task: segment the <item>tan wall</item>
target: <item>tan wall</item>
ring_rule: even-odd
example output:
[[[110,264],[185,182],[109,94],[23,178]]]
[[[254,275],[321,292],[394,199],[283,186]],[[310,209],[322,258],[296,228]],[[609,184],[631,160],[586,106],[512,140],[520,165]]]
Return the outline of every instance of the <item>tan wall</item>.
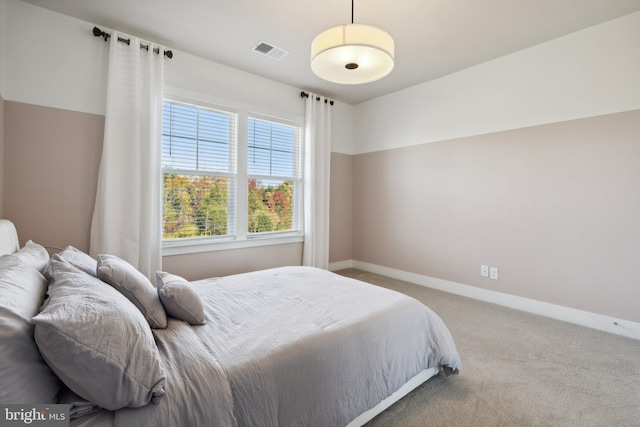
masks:
[[[189,280],[196,280],[211,277],[216,277],[283,266],[302,265],[302,243],[295,243],[270,246],[208,252],[163,257],[163,270],[179,275]]]
[[[638,322],[640,317],[637,303],[640,297],[640,110],[358,155],[353,158],[353,258],[360,261]],[[500,279],[496,281],[480,277],[480,264],[499,267]]]
[[[88,252],[90,231],[104,127],[104,116],[7,101],[2,102],[0,97],[0,112],[4,104],[6,129],[6,163],[3,168],[5,179],[5,216],[16,224],[22,244],[29,239],[44,245],[63,247],[69,244]],[[163,268],[193,280],[211,276],[218,276],[286,265],[301,265],[302,244],[282,245],[163,257]],[[351,218],[350,181],[344,186],[340,184],[340,180],[350,180],[351,168],[351,155],[333,155],[335,169],[334,180],[336,208],[331,215],[345,215],[344,219],[332,217],[332,221],[339,243],[332,242],[332,251],[337,252],[338,259],[351,259]]]
[[[89,250],[89,235],[104,128],[104,116],[5,101],[5,149],[4,216],[16,224],[22,245],[28,238],[43,245],[58,246],[72,245],[85,251]]]
[[[352,211],[353,207],[352,182],[352,162],[353,156],[345,154],[335,153],[331,153],[331,178],[330,195],[330,239],[329,262],[338,262],[352,259],[352,219],[353,215]]]
[[[4,212],[3,213],[4,185],[4,172],[5,168],[4,163],[4,100],[0,95],[0,218],[3,218]]]

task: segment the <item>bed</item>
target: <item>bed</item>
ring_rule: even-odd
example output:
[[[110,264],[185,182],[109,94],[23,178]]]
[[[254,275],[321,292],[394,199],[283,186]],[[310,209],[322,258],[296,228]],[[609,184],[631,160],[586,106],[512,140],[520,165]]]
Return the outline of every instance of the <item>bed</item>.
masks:
[[[122,280],[140,279],[123,260],[107,255],[94,259],[71,246],[45,260],[45,249],[31,241],[19,250],[14,226],[9,221],[0,221],[0,253],[10,254],[0,258],[0,295],[10,295],[0,302],[0,325],[3,331],[19,331],[16,337],[2,331],[0,350],[0,375],[10,391],[0,392],[0,403],[60,403],[70,405],[71,426],[361,426],[433,375],[458,373],[460,360],[451,335],[440,318],[423,304],[402,294],[311,267],[287,267],[191,282],[165,272],[159,272],[156,285],[122,286]]]

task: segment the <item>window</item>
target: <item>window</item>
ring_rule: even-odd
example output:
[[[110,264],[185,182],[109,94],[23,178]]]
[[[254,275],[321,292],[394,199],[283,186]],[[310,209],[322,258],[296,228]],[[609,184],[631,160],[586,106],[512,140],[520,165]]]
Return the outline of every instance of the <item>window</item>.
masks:
[[[274,243],[272,239],[295,236],[300,238],[302,227],[302,152],[301,127],[298,122],[210,106],[204,103],[192,104],[174,100],[165,100],[163,105],[162,144],[162,160],[164,189],[163,206],[163,247],[207,246],[204,250],[227,248],[229,242],[245,242],[242,246],[258,241],[262,244]]]
[[[235,191],[236,115],[231,113],[169,101],[163,103],[162,161],[164,190],[163,205],[163,239],[189,238],[233,235],[235,231],[234,199]]]
[[[247,228],[250,235],[269,232],[294,231],[300,230],[301,161],[299,128],[250,117],[248,121],[248,138],[247,161],[248,185],[248,219]]]

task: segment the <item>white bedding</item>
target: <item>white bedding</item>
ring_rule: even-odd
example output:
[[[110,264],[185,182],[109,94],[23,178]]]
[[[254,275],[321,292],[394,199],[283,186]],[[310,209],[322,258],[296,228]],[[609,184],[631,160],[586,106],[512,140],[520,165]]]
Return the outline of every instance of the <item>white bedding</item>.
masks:
[[[283,268],[193,282],[204,302],[207,324],[193,327],[181,321],[170,320],[168,329],[153,331],[167,370],[166,396],[156,405],[115,411],[115,426],[200,425],[233,426],[343,426],[393,393],[409,380],[425,369],[442,366],[457,372],[460,362],[449,332],[439,317],[421,303],[402,294],[318,269],[303,267]]]
[[[448,373],[459,371],[460,361],[450,334],[440,318],[421,303],[402,294],[318,269],[303,267],[282,268],[193,282],[204,304],[206,325],[191,326],[185,322],[170,318],[166,329],[154,329],[153,334],[166,371],[166,395],[157,403],[135,409],[131,408],[93,413],[92,405],[75,396],[80,404],[72,410],[89,414],[71,421],[72,426],[310,426],[328,426],[361,425],[440,369]],[[6,238],[3,251],[14,252],[17,248],[17,235],[11,222],[0,221],[0,234]]]

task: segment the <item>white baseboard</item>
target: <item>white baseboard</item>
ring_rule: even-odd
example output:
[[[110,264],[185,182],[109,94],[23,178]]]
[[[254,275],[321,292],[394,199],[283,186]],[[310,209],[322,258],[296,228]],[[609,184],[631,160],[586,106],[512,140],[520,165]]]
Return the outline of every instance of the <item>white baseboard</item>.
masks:
[[[633,322],[557,305],[480,288],[386,267],[354,260],[349,260],[330,264],[331,271],[347,268],[354,268],[435,289],[527,312],[627,337],[640,340],[640,323]]]
[[[336,271],[350,268],[354,268],[353,267],[354,260],[346,260],[344,261],[343,261],[331,263],[330,262],[328,267],[329,271]]]

